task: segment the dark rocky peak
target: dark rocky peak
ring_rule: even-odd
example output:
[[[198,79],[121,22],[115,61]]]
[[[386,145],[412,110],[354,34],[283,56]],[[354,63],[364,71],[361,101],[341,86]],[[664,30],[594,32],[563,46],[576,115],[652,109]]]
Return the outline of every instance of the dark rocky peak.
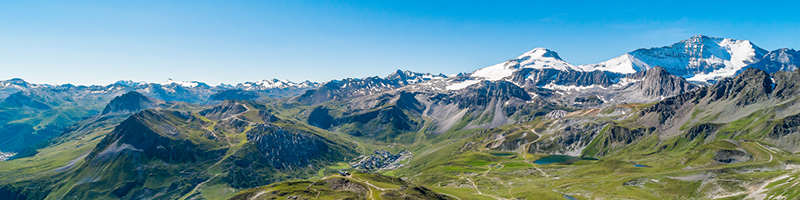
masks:
[[[800,96],[800,80],[800,68],[790,72],[786,71],[779,71],[773,74],[773,78],[775,82],[775,86],[773,90],[773,96],[783,100],[796,98]]]
[[[425,110],[425,105],[417,100],[414,93],[412,93],[404,91],[399,91],[397,99],[395,103],[399,108],[409,111],[420,113]]]
[[[759,69],[771,74],[780,71],[793,71],[797,69],[800,65],[800,52],[793,49],[784,48],[776,50],[770,52],[766,55],[758,62],[752,64],[747,67]]]
[[[511,81],[518,83],[521,85],[541,87],[550,84],[569,86],[583,86],[600,85],[604,87],[607,87],[616,83],[615,81],[624,76],[624,75],[616,73],[598,70],[585,72],[586,71],[576,71],[572,70],[566,71],[554,69],[544,69],[524,68],[513,72]]]
[[[0,106],[8,108],[21,108],[42,109],[49,109],[52,107],[41,101],[31,97],[30,93],[24,92],[17,92],[10,95],[1,102],[0,101]]]
[[[729,99],[738,98],[737,102],[737,106],[743,106],[755,103],[769,97],[773,90],[773,81],[769,74],[761,70],[750,68],[733,78],[727,78],[711,87],[711,93],[712,100]]]
[[[566,85],[583,86],[600,85],[606,87],[615,84],[614,80],[616,80],[623,75],[611,72],[596,70],[594,71],[587,72],[575,71],[563,71],[551,82],[557,85]]]
[[[102,114],[115,113],[126,113],[135,112],[147,109],[154,108],[158,105],[158,101],[143,95],[140,93],[132,91],[115,98],[108,104],[107,104],[102,113]]]
[[[385,79],[392,80],[405,80],[412,76],[416,75],[416,73],[409,71],[403,71],[399,69],[397,71],[385,77]]]
[[[209,119],[214,121],[223,119],[231,117],[247,111],[249,109],[242,104],[236,101],[232,100],[227,100],[212,108],[206,109],[199,112],[199,114]]]
[[[484,81],[477,84],[471,85],[466,88],[459,91],[457,95],[453,95],[451,99],[458,103],[458,107],[461,109],[466,108],[476,108],[473,106],[486,106],[493,100],[505,101],[511,99],[519,99],[525,101],[531,100],[530,95],[522,88],[508,81]]]
[[[661,67],[654,67],[654,68],[633,75],[635,80],[637,76],[641,76],[641,81],[634,85],[635,89],[641,91],[644,96],[652,98],[659,97],[669,97],[678,95],[693,90],[699,86],[691,83],[680,77],[671,75],[667,70]]]

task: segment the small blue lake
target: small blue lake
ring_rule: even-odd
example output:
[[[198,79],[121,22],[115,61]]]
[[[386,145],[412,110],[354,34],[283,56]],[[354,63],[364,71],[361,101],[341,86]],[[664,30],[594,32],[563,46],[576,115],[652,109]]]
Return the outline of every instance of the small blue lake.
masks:
[[[635,167],[650,168],[651,166],[636,164],[634,164]]]
[[[492,155],[497,156],[502,156],[502,157],[516,155],[518,154],[514,153],[492,153]]]
[[[595,158],[583,157],[576,157],[565,155],[550,155],[541,158],[534,161],[535,164],[544,165],[556,163],[562,164],[566,164],[568,165],[581,160],[599,160]]]
[[[578,200],[578,199],[569,195],[563,195],[564,198],[570,200]]]

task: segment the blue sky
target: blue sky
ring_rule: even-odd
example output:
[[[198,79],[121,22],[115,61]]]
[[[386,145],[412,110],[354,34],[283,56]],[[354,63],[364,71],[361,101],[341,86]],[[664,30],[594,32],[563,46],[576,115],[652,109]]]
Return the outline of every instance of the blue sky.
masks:
[[[792,2],[727,1],[723,2],[639,1],[547,1],[277,1],[75,1],[0,1],[0,79],[19,77],[34,83],[108,84],[120,80],[163,82],[167,79],[203,81],[213,85],[283,77],[295,81],[325,81],[350,77],[385,76],[397,69],[448,74],[467,72],[507,60],[536,47],[544,47],[558,52],[563,59],[574,64],[585,64],[601,62],[636,49],[669,45],[697,34],[748,40],[765,49],[800,48],[800,17],[795,13],[800,4]]]

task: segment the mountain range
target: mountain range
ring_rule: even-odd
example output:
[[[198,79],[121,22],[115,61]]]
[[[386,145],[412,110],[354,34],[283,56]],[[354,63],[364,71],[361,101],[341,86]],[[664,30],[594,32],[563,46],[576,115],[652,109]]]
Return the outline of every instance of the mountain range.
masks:
[[[89,86],[33,84],[17,78],[0,82],[0,158],[11,159],[0,163],[0,199],[501,199],[800,199],[800,192],[793,189],[800,181],[800,136],[800,55],[793,49],[764,50],[749,41],[698,35],[668,46],[638,49],[598,64],[574,65],[564,60],[554,51],[539,47],[511,59],[468,73],[445,75],[398,70],[384,77],[350,78],[319,83],[307,81],[299,83],[277,79],[213,86],[194,81],[168,81],[164,83],[121,81],[105,86]]]

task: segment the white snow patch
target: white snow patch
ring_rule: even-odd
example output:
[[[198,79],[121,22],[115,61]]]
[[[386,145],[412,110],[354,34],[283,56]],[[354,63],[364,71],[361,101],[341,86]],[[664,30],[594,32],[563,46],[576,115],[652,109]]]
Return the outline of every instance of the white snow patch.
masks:
[[[199,85],[199,83],[195,81],[175,81],[170,78],[163,84],[166,85],[177,84],[182,86],[185,87],[195,87]]]
[[[624,55],[616,57],[604,62],[595,64],[581,65],[577,67],[587,71],[593,71],[597,70],[613,72],[617,73],[628,74],[646,70],[651,68],[649,65],[636,58],[629,54],[624,54]]]
[[[493,81],[500,80],[513,74],[513,72],[517,70],[516,68],[506,66],[506,62],[504,62],[487,67],[477,70],[472,73],[471,77],[479,77],[484,79]]]
[[[480,80],[465,80],[465,81],[457,83],[452,84],[447,86],[446,87],[447,90],[458,90],[463,89],[471,85],[481,82]]]
[[[559,85],[552,83],[550,83],[542,87],[543,88],[555,90],[568,91],[579,91],[596,88],[605,89],[607,89],[606,88],[600,85],[580,86],[563,85]]]
[[[622,86],[627,86],[627,85],[642,81],[642,79],[637,79],[625,78],[621,78],[617,84],[615,85]]]

